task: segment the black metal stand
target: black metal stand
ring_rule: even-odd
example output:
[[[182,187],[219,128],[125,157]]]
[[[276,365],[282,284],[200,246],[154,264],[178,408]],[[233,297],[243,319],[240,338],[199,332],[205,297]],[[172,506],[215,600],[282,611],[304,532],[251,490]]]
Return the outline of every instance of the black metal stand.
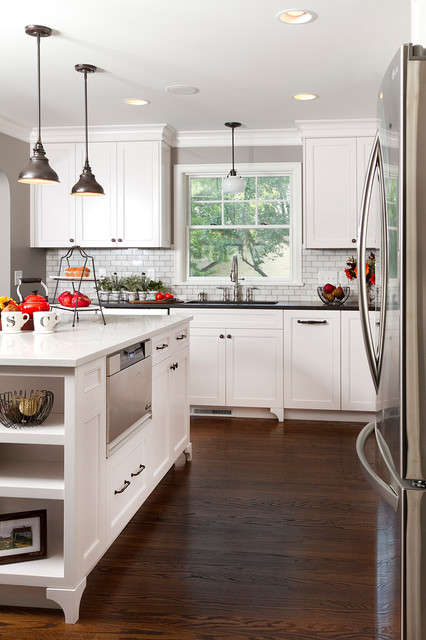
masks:
[[[71,281],[73,292],[79,294],[81,289],[81,286],[84,281],[93,281],[94,283],[98,304],[95,308],[83,307],[77,307],[78,294],[74,308],[70,307],[69,310],[74,310],[73,322],[72,326],[75,327],[75,321],[79,319],[78,313],[83,310],[92,311],[100,311],[104,326],[106,323],[100,300],[95,269],[94,258],[86,253],[80,246],[74,246],[68,250],[68,251],[60,260],[59,271],[54,294],[52,306],[59,306],[59,308],[67,310],[67,308],[56,302],[55,304],[59,282],[64,281],[70,282]],[[70,267],[69,259],[77,250],[84,261],[80,278],[61,277],[63,261],[66,260],[67,266]],[[84,270],[86,267],[88,261],[91,261],[91,269],[94,277],[89,279],[83,277]],[[76,289],[74,282],[79,282]]]

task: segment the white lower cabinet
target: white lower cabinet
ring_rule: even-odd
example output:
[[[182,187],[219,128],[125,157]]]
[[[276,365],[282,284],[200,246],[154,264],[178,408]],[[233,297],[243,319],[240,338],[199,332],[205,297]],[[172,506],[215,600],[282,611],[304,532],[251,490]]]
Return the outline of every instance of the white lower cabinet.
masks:
[[[321,310],[317,311],[285,311],[284,322],[284,407],[290,409],[298,409],[360,411],[370,412],[375,410],[376,396],[367,361],[358,311]],[[374,324],[373,313],[371,320]]]
[[[147,455],[146,450],[150,441],[151,423],[149,423],[130,440],[119,449],[107,460],[106,469],[106,480],[107,494],[106,498],[107,546],[111,544],[133,516],[146,497],[151,487],[149,481],[150,467],[147,468]]]
[[[268,408],[281,415],[283,404],[283,350],[282,311],[268,311],[252,310],[244,312],[229,310],[224,314],[209,311],[201,312],[198,308],[191,326],[190,371],[189,392],[190,404],[196,406],[242,407]]]
[[[332,410],[340,409],[340,311],[290,311],[285,311],[284,320],[284,408]]]
[[[164,332],[158,335],[153,343],[153,371],[152,410],[153,414],[152,427],[155,436],[152,440],[150,451],[150,461],[153,477],[156,483],[161,479],[174,463],[177,456],[184,452],[189,460],[191,456],[189,433],[188,371],[189,361],[189,327],[187,325],[177,331]]]
[[[374,411],[376,396],[365,351],[359,312],[354,311],[341,312],[341,355],[342,373],[341,406],[342,410],[365,411]],[[374,326],[375,318],[372,312],[370,319]]]

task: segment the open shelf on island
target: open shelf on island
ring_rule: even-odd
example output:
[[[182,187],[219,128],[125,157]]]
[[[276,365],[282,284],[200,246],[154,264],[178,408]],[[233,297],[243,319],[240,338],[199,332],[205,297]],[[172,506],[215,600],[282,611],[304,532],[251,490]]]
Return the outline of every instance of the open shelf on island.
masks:
[[[64,470],[63,461],[22,459],[0,459],[0,497],[29,498],[64,499]]]
[[[41,425],[21,428],[6,427],[0,423],[0,443],[38,444],[43,445],[63,445],[65,440],[64,416],[61,414],[55,414],[51,413]]]

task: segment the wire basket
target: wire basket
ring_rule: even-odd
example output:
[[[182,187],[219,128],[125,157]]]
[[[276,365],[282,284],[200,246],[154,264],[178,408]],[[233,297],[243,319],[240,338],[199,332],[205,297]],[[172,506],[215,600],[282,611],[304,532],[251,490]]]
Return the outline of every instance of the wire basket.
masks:
[[[21,428],[32,427],[40,425],[44,422],[50,413],[53,406],[54,396],[51,391],[43,390],[31,391],[28,397],[26,391],[0,393],[0,423],[9,428]]]
[[[342,305],[348,299],[350,291],[350,287],[341,287],[343,294],[340,298],[332,294],[328,294],[324,293],[324,288],[320,286],[316,288],[318,295],[323,303],[327,305],[334,306]]]

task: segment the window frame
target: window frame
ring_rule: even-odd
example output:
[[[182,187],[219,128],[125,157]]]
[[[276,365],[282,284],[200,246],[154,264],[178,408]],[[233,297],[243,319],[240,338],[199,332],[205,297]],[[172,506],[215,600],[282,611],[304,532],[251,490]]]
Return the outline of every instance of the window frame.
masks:
[[[175,280],[175,285],[222,285],[228,282],[229,277],[199,277],[189,276],[189,240],[190,218],[190,198],[189,187],[191,178],[225,177],[229,171],[229,164],[184,164],[175,166],[174,175],[174,188],[175,196],[174,200]],[[302,285],[302,162],[285,162],[283,163],[254,163],[239,164],[237,168],[240,175],[244,177],[290,176],[291,183],[290,196],[290,218],[291,278],[264,277],[246,277],[244,282],[248,285],[270,285],[291,286]]]

